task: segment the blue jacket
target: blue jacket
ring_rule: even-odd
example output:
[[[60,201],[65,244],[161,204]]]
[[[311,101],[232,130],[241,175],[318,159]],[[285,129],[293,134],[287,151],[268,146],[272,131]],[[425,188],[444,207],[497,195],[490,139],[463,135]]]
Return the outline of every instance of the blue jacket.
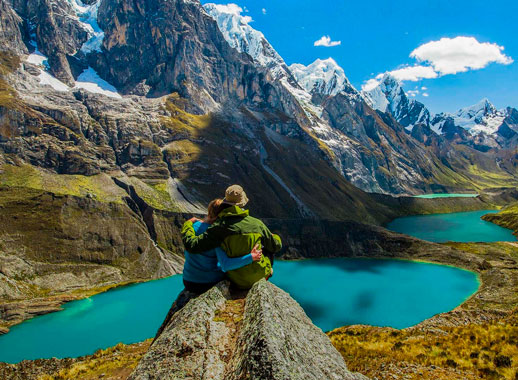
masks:
[[[185,261],[183,273],[183,278],[188,281],[198,283],[217,283],[225,278],[224,272],[240,268],[253,262],[251,254],[235,258],[230,258],[220,247],[198,254],[191,254],[185,250]],[[210,224],[197,221],[193,225],[196,235],[201,235],[207,230]]]

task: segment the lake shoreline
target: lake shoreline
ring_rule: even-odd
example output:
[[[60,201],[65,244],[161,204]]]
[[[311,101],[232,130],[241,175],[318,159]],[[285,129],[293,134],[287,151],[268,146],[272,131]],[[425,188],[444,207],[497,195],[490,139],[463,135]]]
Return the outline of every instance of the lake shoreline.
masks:
[[[446,313],[439,314],[412,327],[401,330],[368,326],[347,326],[333,330],[328,335],[350,368],[373,378],[390,378],[396,374],[402,377],[422,378],[425,373],[429,379],[471,378],[478,379],[478,371],[491,365],[498,355],[505,355],[514,364],[518,359],[518,352],[512,345],[512,336],[516,335],[518,323],[518,245],[508,242],[486,243],[456,243],[450,242],[443,245],[483,258],[488,264],[487,269],[480,271],[481,286],[477,292],[458,307]],[[506,368],[496,368],[500,374],[505,373]],[[473,357],[482,358],[483,362],[473,361]],[[482,342],[494,342],[490,346]],[[447,358],[446,366],[441,358]],[[514,378],[512,370],[509,378]],[[494,341],[498,335],[498,344]],[[380,347],[379,342],[385,342]]]
[[[476,272],[480,283],[478,290],[474,294],[453,310],[436,315],[414,326],[401,330],[368,326],[349,326],[344,328],[369,336],[374,331],[401,331],[420,336],[424,332],[475,325],[483,323],[498,323],[508,317],[511,313],[512,308],[516,306],[516,302],[508,299],[518,292],[518,285],[499,288],[499,294],[493,294],[491,290],[499,277],[510,275],[518,278],[518,253],[511,255],[515,263],[515,268],[509,269],[509,257],[508,253],[495,255],[495,252],[501,252],[506,243],[466,244],[447,243],[438,245],[445,250],[455,252],[461,252],[471,259],[471,254],[479,257],[485,264],[481,267],[469,260],[463,268],[455,259],[452,264],[446,264],[441,256],[438,260],[430,257],[409,259],[405,258],[390,257],[386,255],[363,257],[367,259],[392,259],[408,261],[426,262],[430,264],[449,265],[453,267]],[[20,368],[37,373],[41,373],[42,369],[49,375],[70,371],[74,374],[76,368],[87,368],[95,374],[100,361],[109,367],[108,373],[122,371],[119,362],[113,364],[113,357],[105,352],[116,352],[118,357],[124,362],[136,357],[136,361],[146,352],[149,342],[143,342],[128,345],[120,344],[114,347],[99,351],[94,354],[72,359],[43,359],[35,361],[24,361],[15,365],[0,363],[0,371],[15,371]],[[327,332],[329,336],[339,329]],[[478,246],[483,253],[475,252]],[[294,260],[303,260],[306,258],[300,257]]]
[[[389,231],[381,227],[353,222],[311,221],[298,221],[288,229],[286,220],[266,220],[271,229],[289,237],[291,248],[282,254],[284,259],[299,260],[309,258],[352,257],[372,259],[393,259],[451,266],[477,273],[480,283],[478,290],[455,309],[448,312],[436,315],[414,326],[399,331],[441,329],[451,326],[466,326],[505,319],[511,312],[512,307],[518,304],[511,296],[518,293],[518,288],[505,283],[494,292],[496,283],[501,276],[507,277],[510,270],[512,276],[518,277],[518,258],[514,259],[516,268],[509,270],[503,268],[509,264],[509,256],[495,254],[500,248],[509,246],[516,250],[513,245],[495,243],[487,244],[459,244],[453,243],[437,244],[427,242]],[[88,365],[96,360],[96,354],[76,359],[46,359],[36,361],[40,363],[47,363],[52,370]],[[10,371],[35,366],[35,361],[25,361],[15,365],[7,365]],[[79,290],[84,293],[74,299],[83,299],[108,289]],[[135,281],[110,285],[109,289],[116,289],[123,286],[150,281],[146,278]],[[130,351],[142,343],[121,346]],[[326,232],[324,241],[318,239],[319,230]],[[340,250],[333,250],[335,242],[344,247]],[[483,253],[473,251],[475,246],[481,246]],[[365,255],[366,250],[372,254]],[[365,326],[370,329],[377,328]],[[319,256],[314,255],[319,251]]]
[[[396,233],[380,227],[352,222],[336,222],[326,221],[331,224],[348,226],[352,224],[356,227],[360,226],[368,235],[372,233],[378,235],[376,240],[386,241],[397,240],[401,244],[415,248],[416,246],[433,247],[436,255],[440,253],[439,257],[434,257],[434,252],[430,255],[419,253],[410,255],[399,252],[395,252],[391,249],[370,254],[354,252],[331,253],[315,255],[307,255],[306,251],[299,252],[297,248],[290,247],[289,251],[284,253],[281,259],[294,260],[308,258],[332,258],[339,257],[385,259],[395,259],[444,265],[450,266],[471,271],[479,272],[478,268],[483,266],[481,262],[476,263],[469,257],[460,258],[458,254],[450,256],[444,249],[437,249],[439,245]],[[18,314],[19,318],[8,321],[0,319],[0,335],[7,334],[10,328],[34,317],[62,310],[61,306],[67,302],[79,300],[113,289],[144,282],[152,281],[158,279],[137,279],[86,289],[79,289],[73,292],[57,294],[47,297],[40,297],[32,299],[7,301],[0,305],[0,312],[3,311],[3,315],[9,315]],[[273,230],[280,231],[270,220],[265,220]],[[295,236],[298,234],[281,232],[281,236]],[[327,251],[324,245],[323,252]]]

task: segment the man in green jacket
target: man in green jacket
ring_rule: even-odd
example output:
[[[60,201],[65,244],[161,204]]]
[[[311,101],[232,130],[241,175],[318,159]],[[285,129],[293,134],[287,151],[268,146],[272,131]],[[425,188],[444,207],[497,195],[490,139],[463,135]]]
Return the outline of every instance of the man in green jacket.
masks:
[[[271,233],[261,220],[249,216],[248,210],[241,209],[247,204],[248,198],[240,185],[233,185],[226,190],[225,197],[218,213],[218,219],[203,234],[196,236],[193,226],[194,218],[184,223],[182,230],[182,239],[186,250],[193,254],[204,252],[221,246],[229,257],[240,257],[250,253],[256,244],[261,244],[266,251],[273,253],[280,251],[282,244],[279,236]],[[238,287],[242,289],[249,289],[256,282],[263,278],[269,278],[272,274],[272,261],[264,254],[260,261],[254,262],[241,268],[227,272],[228,278]]]

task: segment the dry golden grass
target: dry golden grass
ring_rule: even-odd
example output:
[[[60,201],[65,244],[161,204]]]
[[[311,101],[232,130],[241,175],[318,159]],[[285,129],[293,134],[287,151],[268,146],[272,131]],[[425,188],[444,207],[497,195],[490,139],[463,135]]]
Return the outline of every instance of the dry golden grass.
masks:
[[[343,356],[349,368],[373,378],[385,379],[389,373],[400,372],[412,379],[442,379],[446,380],[457,379],[503,379],[514,380],[518,379],[518,309],[506,318],[482,324],[471,324],[464,326],[431,329],[413,328],[406,330],[398,330],[365,326],[354,326],[340,328],[327,333],[333,344]]]
[[[131,345],[120,344],[105,350],[99,350],[94,355],[79,359],[74,363],[54,373],[39,376],[38,380],[70,380],[74,379],[91,380],[103,379],[116,380],[125,380],[129,376],[151,344],[151,339],[144,342]]]

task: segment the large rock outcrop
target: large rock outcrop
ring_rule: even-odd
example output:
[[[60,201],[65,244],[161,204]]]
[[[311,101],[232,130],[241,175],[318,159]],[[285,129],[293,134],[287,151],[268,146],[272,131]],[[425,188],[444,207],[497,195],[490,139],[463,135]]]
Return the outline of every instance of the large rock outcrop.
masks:
[[[0,43],[2,47],[1,50],[19,54],[27,53],[27,49],[23,41],[23,22],[20,16],[14,12],[7,2],[7,0],[0,0]]]
[[[263,280],[255,284],[244,299],[231,294],[226,284],[222,283],[201,296],[188,302],[186,306],[172,316],[171,320],[143,358],[129,379],[134,380],[168,379],[225,380],[250,379],[263,380],[355,380],[364,380],[365,376],[348,371],[343,360],[324,333],[311,322],[302,309],[288,294],[272,284]]]

